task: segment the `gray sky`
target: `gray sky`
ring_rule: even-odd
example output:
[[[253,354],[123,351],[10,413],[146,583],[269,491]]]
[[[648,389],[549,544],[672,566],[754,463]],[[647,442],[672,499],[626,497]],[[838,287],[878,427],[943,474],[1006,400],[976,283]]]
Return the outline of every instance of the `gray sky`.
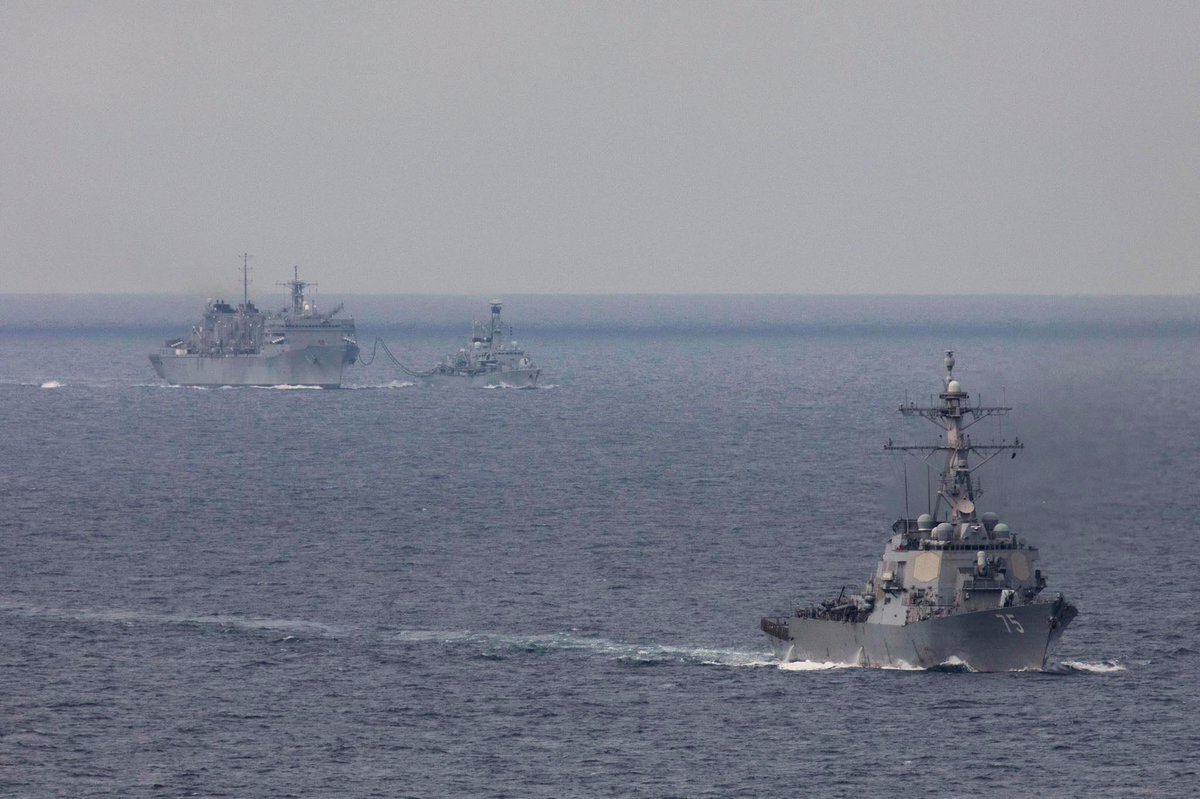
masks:
[[[0,4],[0,292],[161,291],[204,294],[238,285],[238,253],[249,251],[259,292],[288,277],[292,263],[327,292],[538,293],[1200,293],[1200,3],[1009,2],[915,3],[619,3],[4,2]]]

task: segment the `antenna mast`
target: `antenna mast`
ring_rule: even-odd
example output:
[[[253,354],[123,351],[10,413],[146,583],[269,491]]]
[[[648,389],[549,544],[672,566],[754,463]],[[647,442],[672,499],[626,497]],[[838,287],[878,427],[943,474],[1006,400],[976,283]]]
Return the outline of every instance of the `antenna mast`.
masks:
[[[277,285],[290,288],[292,312],[297,315],[301,315],[305,313],[304,302],[304,289],[311,286],[315,287],[317,284],[300,280],[298,276],[298,265],[294,265],[294,280],[275,284]]]
[[[242,257],[243,263],[243,306],[249,306],[248,295],[248,274],[250,270],[248,263],[250,256],[245,252]]]
[[[949,520],[955,522],[976,520],[975,499],[983,493],[973,475],[974,471],[1000,453],[1024,448],[1019,439],[987,444],[975,444],[965,430],[986,417],[1006,415],[1011,409],[1004,406],[971,405],[967,394],[953,376],[952,371],[955,363],[952,351],[947,351],[945,361],[947,372],[944,378],[944,390],[939,396],[941,405],[918,406],[909,402],[899,407],[902,415],[924,417],[943,429],[946,434],[945,442],[932,445],[903,446],[888,440],[885,450],[925,454],[926,459],[938,453],[945,453],[946,459],[940,478],[936,505],[932,514],[937,518],[944,503],[948,512]],[[968,462],[968,456],[973,453],[981,455],[982,461],[972,467]]]

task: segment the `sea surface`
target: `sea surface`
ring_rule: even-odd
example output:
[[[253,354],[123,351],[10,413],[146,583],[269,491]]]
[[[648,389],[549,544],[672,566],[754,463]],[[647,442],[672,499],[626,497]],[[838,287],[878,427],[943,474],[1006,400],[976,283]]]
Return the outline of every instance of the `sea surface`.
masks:
[[[0,795],[18,797],[366,797],[1193,796],[1200,787],[1200,540],[1200,298],[507,297],[506,316],[544,374],[538,390],[423,388],[380,358],[348,370],[345,390],[172,388],[158,382],[145,355],[198,320],[202,297],[25,297],[0,295]],[[927,442],[937,429],[896,409],[939,390],[944,349],[956,350],[956,375],[971,396],[1015,409],[990,435],[1021,438],[1027,449],[983,467],[981,510],[993,510],[1040,550],[1051,584],[1080,607],[1045,672],[986,674],[957,671],[868,670],[831,664],[779,664],[772,659],[758,620],[863,584],[907,502],[913,516],[926,504],[925,465],[882,449],[885,441]],[[416,369],[457,348],[489,297],[329,297],[346,302],[367,352],[376,337]]]

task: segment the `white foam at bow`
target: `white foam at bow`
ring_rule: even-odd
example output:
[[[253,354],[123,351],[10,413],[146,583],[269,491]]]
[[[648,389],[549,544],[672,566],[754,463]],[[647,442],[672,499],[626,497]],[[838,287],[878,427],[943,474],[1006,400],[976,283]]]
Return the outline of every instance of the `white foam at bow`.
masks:
[[[837,669],[860,668],[857,664],[850,663],[824,662],[797,660],[798,661],[781,662],[777,665],[780,670],[801,672],[824,671]]]

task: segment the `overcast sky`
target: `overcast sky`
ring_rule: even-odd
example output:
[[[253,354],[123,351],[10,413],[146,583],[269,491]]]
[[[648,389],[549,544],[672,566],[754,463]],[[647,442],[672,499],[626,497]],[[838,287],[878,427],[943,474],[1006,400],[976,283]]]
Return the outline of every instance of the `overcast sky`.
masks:
[[[911,3],[586,2],[5,2],[0,5],[0,292],[209,292],[238,286],[239,253],[252,253],[253,280],[264,293],[296,264],[327,293],[899,293],[1172,294],[1200,292],[1200,3],[1011,2]]]

